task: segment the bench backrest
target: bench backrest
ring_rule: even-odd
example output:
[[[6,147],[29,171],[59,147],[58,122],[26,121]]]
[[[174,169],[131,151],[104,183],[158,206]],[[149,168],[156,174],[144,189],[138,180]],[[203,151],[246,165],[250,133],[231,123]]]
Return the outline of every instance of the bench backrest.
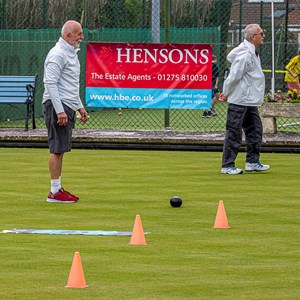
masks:
[[[32,76],[0,76],[0,104],[25,104],[29,101],[34,101],[34,97],[37,77],[37,75]]]

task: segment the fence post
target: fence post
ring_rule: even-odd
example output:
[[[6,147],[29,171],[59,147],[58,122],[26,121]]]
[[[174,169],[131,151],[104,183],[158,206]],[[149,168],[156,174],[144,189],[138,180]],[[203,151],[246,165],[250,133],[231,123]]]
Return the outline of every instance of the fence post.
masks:
[[[2,25],[1,29],[6,29],[6,0],[2,0],[2,23],[1,21]]]
[[[170,0],[165,0],[165,43],[169,44],[170,42]],[[164,113],[165,117],[165,129],[171,129],[170,124],[170,109],[165,109]]]
[[[145,28],[146,27],[145,16],[145,10],[146,12],[145,5],[145,0],[142,0],[142,26],[140,27]]]
[[[243,18],[243,4],[242,0],[240,0],[240,11],[239,16],[240,14],[239,27],[239,43],[243,42],[242,41],[242,26],[243,22],[242,24]]]
[[[42,24],[44,30],[45,28],[46,30],[47,24],[47,0],[43,0],[43,26]]]
[[[198,26],[198,22],[199,18],[198,13],[198,0],[194,0],[194,27],[197,28]]]
[[[152,43],[160,43],[160,0],[152,0],[152,39]]]
[[[118,0],[115,0],[114,16],[114,20],[115,28],[118,28],[119,26],[119,4]]]

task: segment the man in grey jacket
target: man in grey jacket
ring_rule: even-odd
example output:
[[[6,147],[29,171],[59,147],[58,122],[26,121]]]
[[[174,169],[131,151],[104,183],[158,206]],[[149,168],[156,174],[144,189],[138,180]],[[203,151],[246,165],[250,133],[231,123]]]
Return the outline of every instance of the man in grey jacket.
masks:
[[[51,182],[51,189],[47,199],[48,202],[67,203],[72,203],[77,202],[79,198],[63,189],[61,183],[61,178],[63,159],[63,153],[71,151],[71,139],[72,133],[75,123],[75,114],[77,110],[80,115],[80,121],[84,123],[88,120],[88,115],[82,104],[79,94],[79,86],[80,66],[77,54],[80,43],[84,38],[81,24],[73,20],[69,20],[63,25],[62,30],[61,37],[54,47],[49,52],[45,60],[44,67],[44,83],[43,106],[45,119],[48,132],[48,141],[50,153],[49,163],[49,167]]]
[[[263,171],[268,170],[271,166],[262,164],[259,162],[262,139],[262,123],[259,115],[258,106],[262,105],[265,89],[265,78],[261,66],[260,58],[257,49],[264,41],[265,34],[258,24],[251,24],[246,26],[244,33],[244,41],[237,47],[228,54],[227,58],[231,65],[230,72],[223,85],[223,92],[220,97],[223,101],[228,101],[228,106],[226,126],[226,134],[223,149],[222,166],[221,173],[231,175],[242,174],[244,170],[236,168],[235,162],[242,139],[242,130],[244,130],[246,139],[246,158],[245,171],[251,172],[254,171]]]

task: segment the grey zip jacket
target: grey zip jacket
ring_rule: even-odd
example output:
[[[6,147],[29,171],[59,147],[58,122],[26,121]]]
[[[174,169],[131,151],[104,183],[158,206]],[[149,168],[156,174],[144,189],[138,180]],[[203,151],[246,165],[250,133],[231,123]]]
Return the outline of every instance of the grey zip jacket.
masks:
[[[44,82],[45,90],[43,96],[43,103],[50,99],[57,114],[63,112],[64,112],[63,103],[75,111],[83,107],[83,105],[79,93],[79,88],[80,66],[77,54],[78,49],[75,49],[60,37],[59,40],[53,48],[49,51],[44,64]]]
[[[260,59],[255,53],[255,46],[246,40],[244,40],[239,46],[235,48],[228,54],[227,59],[231,64],[230,72],[223,85],[223,94],[228,97],[228,102],[238,105],[247,106],[260,106],[263,102],[265,90],[265,77],[262,71]]]

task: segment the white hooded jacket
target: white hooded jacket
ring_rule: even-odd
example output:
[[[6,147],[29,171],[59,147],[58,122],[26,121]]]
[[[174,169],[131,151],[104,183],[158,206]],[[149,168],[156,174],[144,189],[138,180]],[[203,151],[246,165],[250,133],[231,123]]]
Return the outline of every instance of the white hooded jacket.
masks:
[[[223,94],[228,97],[228,102],[231,103],[244,106],[260,106],[263,101],[265,90],[265,77],[262,71],[260,59],[255,53],[255,46],[246,40],[244,40],[239,46],[234,49],[228,54],[227,59],[231,64],[230,72],[229,75],[224,82],[223,89]]]

